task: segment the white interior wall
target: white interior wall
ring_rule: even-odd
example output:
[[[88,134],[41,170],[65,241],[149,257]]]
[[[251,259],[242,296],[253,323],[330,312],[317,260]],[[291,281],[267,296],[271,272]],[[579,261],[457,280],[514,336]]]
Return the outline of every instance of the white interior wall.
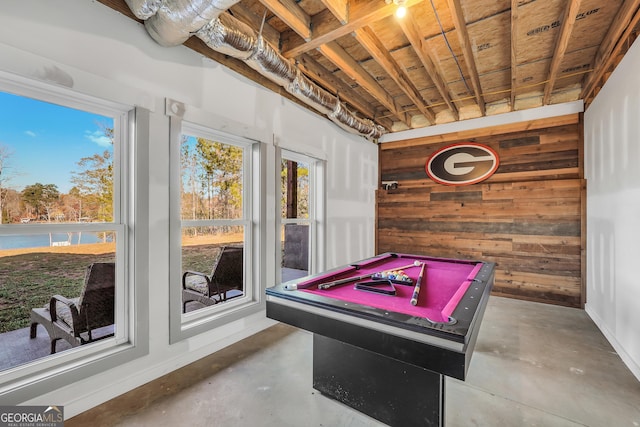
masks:
[[[640,379],[640,281],[636,268],[640,258],[640,81],[640,41],[636,40],[621,62],[585,113],[584,121],[585,155],[585,176],[587,180],[587,311],[637,378]]]
[[[173,345],[169,345],[168,255],[169,193],[169,119],[164,113],[165,98],[171,98],[207,112],[216,117],[226,132],[239,134],[261,141],[266,148],[267,166],[266,177],[273,177],[266,185],[266,248],[275,248],[276,187],[275,145],[326,160],[327,213],[326,269],[374,255],[375,191],[377,184],[377,147],[364,139],[345,132],[329,121],[261,87],[228,69],[184,47],[163,48],[151,40],[142,25],[96,2],[83,0],[4,0],[0,9],[0,71],[68,87],[75,91],[126,104],[141,106],[150,110],[149,189],[149,265],[137,266],[149,269],[149,355],[23,403],[40,405],[59,404],[65,406],[65,416],[70,417],[256,332],[272,323],[263,313],[246,318]],[[267,252],[264,285],[269,286],[275,283],[274,254]]]

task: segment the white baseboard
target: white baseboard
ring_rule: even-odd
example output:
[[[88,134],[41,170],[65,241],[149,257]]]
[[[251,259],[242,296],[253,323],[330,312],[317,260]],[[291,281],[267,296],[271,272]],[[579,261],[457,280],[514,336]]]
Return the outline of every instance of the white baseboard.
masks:
[[[594,322],[609,342],[625,364],[630,370],[636,378],[640,381],[640,361],[635,360],[627,353],[625,349],[617,340],[615,336],[607,327],[605,323],[598,315],[598,314],[591,310],[589,305],[585,303],[585,311]]]

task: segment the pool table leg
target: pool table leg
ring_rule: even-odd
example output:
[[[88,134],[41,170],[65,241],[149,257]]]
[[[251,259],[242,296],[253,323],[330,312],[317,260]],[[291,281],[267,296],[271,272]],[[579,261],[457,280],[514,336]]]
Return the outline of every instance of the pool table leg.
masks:
[[[314,334],[313,343],[313,387],[325,395],[341,402],[386,424],[393,426],[444,426],[444,395],[445,379],[443,375],[378,354],[337,340]]]

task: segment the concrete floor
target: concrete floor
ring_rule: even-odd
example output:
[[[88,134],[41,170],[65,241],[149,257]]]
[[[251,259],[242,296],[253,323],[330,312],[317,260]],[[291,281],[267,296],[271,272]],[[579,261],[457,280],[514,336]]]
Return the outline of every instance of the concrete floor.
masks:
[[[465,383],[447,377],[446,386],[446,426],[594,426],[640,426],[640,383],[623,363],[584,311],[491,296]],[[67,421],[64,426],[193,426],[221,427],[379,426],[378,422],[320,394],[312,388],[312,334],[280,324]]]

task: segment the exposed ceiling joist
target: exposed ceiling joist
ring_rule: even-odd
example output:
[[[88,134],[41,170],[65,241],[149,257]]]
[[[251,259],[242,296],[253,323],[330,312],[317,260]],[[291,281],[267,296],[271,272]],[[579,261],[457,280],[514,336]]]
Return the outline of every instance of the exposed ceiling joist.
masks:
[[[311,17],[299,6],[295,0],[260,0],[261,3],[270,10],[288,25],[294,31],[306,41],[311,40],[312,31],[311,28]]]
[[[349,22],[349,12],[350,0],[322,0],[323,3],[327,8],[340,22],[343,25]]]
[[[256,14],[243,3],[239,3],[231,7],[231,11],[233,15],[242,21],[249,24],[252,28],[261,29],[262,36],[273,46],[280,46],[280,33],[266,22],[263,22],[264,14]]]
[[[460,4],[460,0],[448,0],[449,7],[454,24],[458,35],[458,39],[463,51],[464,58],[466,63],[471,80],[474,92],[474,97],[482,115],[486,115],[486,107],[480,83],[475,59],[472,50],[466,23],[462,9]]]
[[[580,6],[581,0],[570,0],[566,6],[564,14],[561,20],[561,28],[555,50],[553,54],[548,77],[545,86],[543,98],[543,104],[547,105],[549,103],[552,91],[554,87],[559,72],[560,66],[564,58],[566,51],[578,13]]]
[[[510,111],[515,111],[515,105],[517,86],[517,72],[518,60],[517,56],[518,50],[517,51],[518,18],[518,6],[519,0],[511,0],[511,29],[510,52],[510,56],[511,60],[510,64],[511,72]]]
[[[196,37],[185,40],[185,45],[272,90],[321,114],[335,107],[341,115],[348,106],[358,133],[370,134],[365,119],[390,132],[581,99],[588,105],[638,34],[640,0],[407,0],[408,12],[403,21],[393,17],[398,5],[382,0],[98,0],[141,23],[157,12],[163,16],[148,26],[163,25],[166,17],[176,31],[158,42],[167,45],[193,35],[198,27],[207,23],[207,17],[214,7],[239,20],[268,43],[274,63],[264,62],[265,67],[282,66],[289,76],[275,84],[245,63],[226,54],[214,51]],[[300,74],[305,76],[304,89],[310,97],[333,98],[329,107],[315,101],[305,105],[300,94],[292,95],[288,80],[293,84]],[[182,8],[192,22],[182,22],[184,17],[171,13]],[[261,44],[252,39],[246,43],[257,47]],[[150,12],[145,16],[137,16],[142,9]],[[335,98],[345,105],[338,109]],[[347,130],[352,124],[340,123]]]
[[[435,122],[435,115],[427,107],[418,91],[413,85],[405,72],[402,68],[385,48],[370,28],[364,27],[355,31],[355,37],[359,42],[371,55],[376,62],[382,67],[414,104],[419,111],[432,122]]]
[[[445,82],[441,75],[441,72],[437,69],[430,56],[430,53],[424,39],[420,34],[417,22],[412,16],[406,16],[405,19],[400,20],[400,26],[414,49],[421,63],[424,67],[453,116],[456,121],[458,118],[458,111],[456,107],[453,103],[450,96]],[[435,120],[430,118],[431,122],[435,122]]]
[[[302,69],[304,73],[311,77],[352,107],[359,112],[365,117],[375,117],[375,121],[386,128],[390,128],[393,124],[391,120],[376,118],[376,111],[371,103],[368,102],[356,92],[352,91],[350,86],[343,81],[335,77],[332,72],[328,70],[307,54],[304,54],[298,58],[298,66]]]
[[[618,63],[615,59],[614,51],[620,40],[624,40],[637,28],[640,17],[640,0],[627,0],[623,4],[615,18],[606,35],[602,41],[593,62],[593,67],[594,71],[590,74],[585,76],[585,80],[582,86],[583,88],[581,95],[587,102],[591,101],[599,89],[598,85],[604,84],[603,80],[605,73],[610,72],[612,63]]]
[[[363,67],[356,61],[341,47],[335,41],[324,45],[319,48],[323,55],[329,59],[346,74],[363,88],[382,104],[400,121],[410,127],[411,121],[410,116],[399,107],[393,99]]]
[[[283,45],[282,50],[284,56],[290,58],[294,57],[319,47],[351,33],[360,28],[394,15],[397,7],[393,4],[386,5],[383,0],[378,1],[351,2],[350,10],[350,20],[343,25],[328,19],[316,22],[313,39],[307,42],[292,41]],[[408,8],[423,1],[424,0],[406,0],[406,7]]]

